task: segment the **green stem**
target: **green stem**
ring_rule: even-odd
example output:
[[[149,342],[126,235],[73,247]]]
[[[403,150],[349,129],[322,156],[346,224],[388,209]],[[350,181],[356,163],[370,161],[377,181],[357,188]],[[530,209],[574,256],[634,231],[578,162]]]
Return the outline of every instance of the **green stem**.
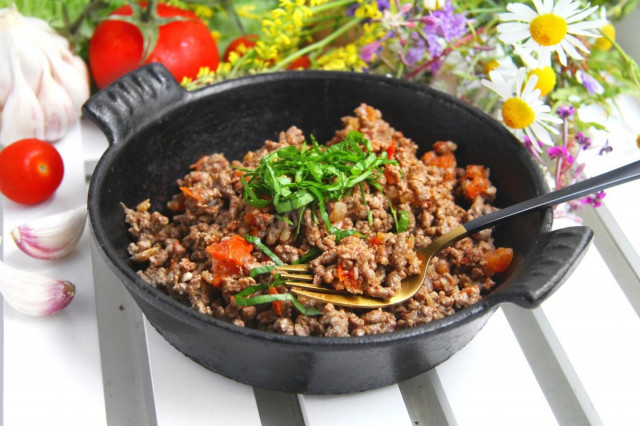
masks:
[[[149,22],[154,15],[155,13],[157,0],[149,0],[147,6],[147,7],[141,17],[142,22]]]
[[[353,27],[357,25],[361,22],[361,18],[355,18],[345,24],[330,35],[319,41],[303,48],[293,53],[286,57],[272,68],[273,71],[281,70],[294,60],[317,49],[322,49]]]
[[[612,44],[622,57],[624,61],[628,66],[632,81],[638,90],[640,90],[640,68],[633,58],[629,57],[619,44],[614,40],[600,30],[601,35],[611,42]]]
[[[353,1],[355,0],[337,0],[339,1],[329,2],[316,6],[310,8],[314,15],[317,13],[334,8],[336,8],[349,5],[355,2]]]

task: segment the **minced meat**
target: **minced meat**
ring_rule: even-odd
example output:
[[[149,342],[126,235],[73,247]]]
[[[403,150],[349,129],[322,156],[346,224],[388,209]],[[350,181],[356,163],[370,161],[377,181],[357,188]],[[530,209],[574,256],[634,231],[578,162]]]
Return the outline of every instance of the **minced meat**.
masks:
[[[384,121],[380,111],[363,103],[349,116],[342,119],[343,126],[326,145],[340,143],[350,131],[360,132],[370,141],[374,154],[385,152],[397,162],[386,165],[378,183],[383,192],[366,184],[339,200],[325,203],[332,226],[344,230],[354,229],[356,233],[338,240],[325,226],[317,211],[307,207],[299,216],[287,213],[279,216],[272,207],[257,208],[244,203],[243,170],[256,168],[265,155],[288,146],[301,147],[306,138],[300,129],[293,127],[281,133],[277,141],[268,141],[258,150],[247,153],[242,161],[229,161],[221,153],[201,157],[178,183],[180,190],[167,204],[171,217],[152,211],[147,199],[133,209],[123,206],[132,241],[128,248],[132,259],[142,265],[138,273],[148,283],[206,315],[243,326],[279,333],[312,336],[342,336],[384,333],[437,320],[475,303],[495,286],[494,273],[486,255],[496,251],[489,229],[465,238],[437,254],[429,265],[427,280],[417,294],[406,302],[383,309],[355,310],[299,298],[301,303],[320,310],[320,315],[308,316],[301,314],[288,300],[251,306],[237,306],[233,298],[237,293],[269,279],[269,275],[248,276],[253,268],[274,264],[260,249],[238,243],[243,257],[234,263],[218,260],[207,249],[213,245],[247,235],[255,236],[286,263],[292,263],[314,248],[322,253],[311,262],[316,284],[384,299],[395,295],[403,278],[419,273],[420,262],[415,251],[456,226],[495,210],[491,204],[497,191],[489,179],[489,170],[480,165],[458,166],[455,158],[456,144],[452,141],[439,141],[419,158],[418,145]],[[404,212],[409,221],[407,230],[396,233],[393,212]],[[286,286],[278,286],[277,292],[287,292]]]

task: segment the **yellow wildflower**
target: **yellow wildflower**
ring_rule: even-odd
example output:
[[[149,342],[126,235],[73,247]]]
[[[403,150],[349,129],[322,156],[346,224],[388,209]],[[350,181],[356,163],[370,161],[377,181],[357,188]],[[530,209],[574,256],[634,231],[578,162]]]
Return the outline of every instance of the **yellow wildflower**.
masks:
[[[256,6],[253,4],[246,4],[236,8],[236,12],[239,17],[250,19],[256,19],[260,16],[256,14],[255,15]]]

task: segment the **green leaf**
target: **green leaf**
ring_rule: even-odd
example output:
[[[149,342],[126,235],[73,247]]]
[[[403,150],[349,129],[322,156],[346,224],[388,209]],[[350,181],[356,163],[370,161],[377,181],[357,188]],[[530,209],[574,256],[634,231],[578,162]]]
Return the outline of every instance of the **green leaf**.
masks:
[[[266,265],[258,267],[252,268],[249,275],[253,278],[258,275],[259,275],[271,272],[272,270],[276,268],[277,265]]]
[[[312,307],[308,307],[301,303],[290,293],[266,294],[251,296],[253,294],[259,291],[267,290],[271,285],[267,284],[262,284],[258,285],[250,286],[239,292],[234,297],[234,301],[237,306],[254,306],[260,304],[271,303],[277,301],[290,301],[298,311],[307,316],[320,315],[320,311]]]
[[[264,245],[258,237],[249,235],[245,235],[245,239],[252,244],[265,253],[275,264],[279,266],[284,265],[284,262],[274,253],[265,245]]]

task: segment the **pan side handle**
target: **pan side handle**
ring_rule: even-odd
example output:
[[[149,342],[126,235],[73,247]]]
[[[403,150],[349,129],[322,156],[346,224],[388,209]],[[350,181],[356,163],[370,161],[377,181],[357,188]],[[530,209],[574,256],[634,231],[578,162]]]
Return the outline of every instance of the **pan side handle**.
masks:
[[[144,66],[126,75],[107,87],[94,94],[82,107],[83,116],[88,118],[96,124],[106,136],[110,144],[114,144],[129,137],[131,130],[142,128],[158,119],[157,115],[160,110],[167,111],[159,106],[170,104],[179,104],[189,94],[178,83],[167,69],[159,63],[153,63]]]
[[[570,274],[579,264],[593,236],[593,231],[589,228],[582,226],[576,226],[556,230],[542,234],[536,241],[532,250],[527,256],[536,260],[525,265],[518,274],[521,278],[516,282],[512,282],[506,285],[501,292],[499,299],[503,302],[510,302],[525,308],[534,308],[538,306],[557,289],[568,278]]]

